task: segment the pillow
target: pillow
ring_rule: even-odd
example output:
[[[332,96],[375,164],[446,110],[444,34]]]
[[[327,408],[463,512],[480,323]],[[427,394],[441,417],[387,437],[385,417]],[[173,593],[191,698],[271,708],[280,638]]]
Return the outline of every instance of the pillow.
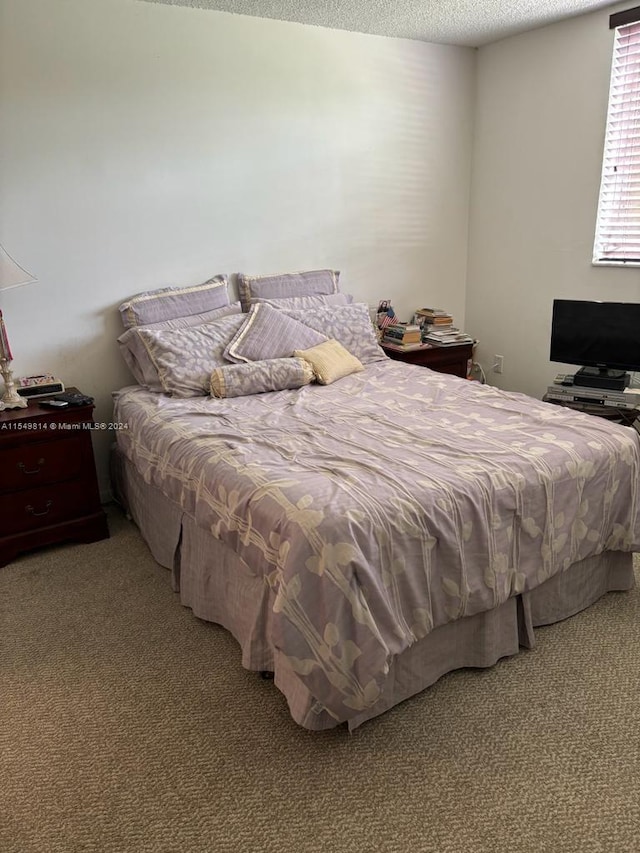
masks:
[[[294,350],[306,348],[327,340],[327,336],[290,317],[284,312],[262,302],[252,306],[242,326],[224,351],[224,357],[233,362],[249,362],[291,356]]]
[[[238,287],[240,299],[244,312],[249,310],[251,299],[257,297],[276,299],[299,296],[337,293],[338,287],[339,271],[326,269],[318,270],[288,273],[264,276],[248,276],[242,273],[238,273]]]
[[[130,371],[139,385],[151,391],[162,392],[163,388],[154,363],[150,357],[147,349],[139,334],[140,329],[172,329],[189,327],[212,321],[228,315],[241,313],[240,303],[236,302],[225,307],[190,316],[177,318],[139,327],[134,327],[124,332],[117,340],[122,355]]]
[[[226,363],[222,352],[246,319],[246,315],[239,312],[202,325],[175,329],[139,329],[138,333],[158,374],[162,390],[166,393],[176,397],[202,396],[209,393],[210,376],[214,368]]]
[[[328,305],[345,305],[354,303],[353,296],[341,293],[332,293],[334,294],[287,297],[276,299],[269,299],[261,297],[251,297],[250,304],[263,303],[268,304],[275,308],[303,309]]]
[[[363,364],[336,340],[330,339],[307,350],[294,350],[294,356],[304,359],[310,363],[317,381],[323,385],[328,385],[339,379],[364,369]]]
[[[125,330],[135,326],[152,324],[162,321],[196,314],[229,305],[228,288],[228,279],[226,275],[217,275],[202,284],[189,287],[169,287],[143,292],[120,305],[119,309]]]
[[[222,398],[249,395],[264,392],[299,388],[312,382],[314,378],[312,366],[303,358],[278,358],[242,364],[229,364],[214,369],[210,378],[210,390],[211,396]]]
[[[387,355],[380,346],[370,316],[368,306],[362,302],[335,308],[329,306],[300,310],[283,309],[283,313],[323,333],[329,338],[337,340],[364,364],[387,359]]]

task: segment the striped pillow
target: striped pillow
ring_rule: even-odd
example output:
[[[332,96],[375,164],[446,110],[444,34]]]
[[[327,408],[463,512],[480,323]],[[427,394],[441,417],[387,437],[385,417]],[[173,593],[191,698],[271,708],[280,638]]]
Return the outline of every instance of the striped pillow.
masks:
[[[257,361],[276,358],[290,357],[295,349],[307,348],[327,340],[326,336],[267,304],[257,303],[251,307],[245,321],[224,351],[224,357],[228,360],[236,363]]]
[[[252,298],[278,299],[295,297],[338,293],[339,271],[327,269],[260,276],[249,276],[238,272],[238,288],[240,300],[244,311],[248,311],[251,303]]]
[[[228,279],[226,275],[217,275],[203,283],[188,287],[169,287],[143,292],[120,305],[119,309],[124,327],[128,329],[137,326],[153,324],[171,319],[198,314],[229,305],[228,286]]]
[[[332,293],[334,294],[299,296],[268,299],[264,297],[251,297],[251,304],[262,303],[268,304],[275,308],[289,310],[300,310],[312,308],[340,305],[340,306],[353,304],[353,296],[342,293]]]

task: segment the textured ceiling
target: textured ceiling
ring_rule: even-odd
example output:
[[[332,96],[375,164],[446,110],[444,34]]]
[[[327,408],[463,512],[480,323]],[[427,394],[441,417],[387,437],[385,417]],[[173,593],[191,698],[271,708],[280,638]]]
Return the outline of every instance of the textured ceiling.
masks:
[[[152,2],[208,9],[379,35],[415,39],[430,42],[474,46],[480,46],[507,36],[559,20],[616,4],[616,0],[146,0]]]

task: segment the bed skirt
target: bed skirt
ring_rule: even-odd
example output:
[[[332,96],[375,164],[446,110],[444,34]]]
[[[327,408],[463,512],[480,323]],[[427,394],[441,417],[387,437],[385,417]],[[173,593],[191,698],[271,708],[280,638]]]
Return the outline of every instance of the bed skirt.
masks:
[[[222,542],[195,524],[195,520],[153,486],[146,484],[136,469],[113,448],[111,470],[114,495],[137,524],[155,560],[172,571],[172,587],[198,618],[224,626],[241,646],[243,666],[249,670],[273,672],[275,684],[285,696],[293,719],[306,729],[319,730],[336,727],[337,722],[308,691],[289,666],[286,658],[270,647],[267,639],[271,634],[272,592],[259,573],[254,571]],[[531,648],[535,645],[534,628],[560,621],[587,608],[607,592],[628,590],[634,587],[633,554],[616,551],[583,560],[531,591],[512,598],[495,609],[440,626],[393,660],[381,696],[373,706],[347,721],[350,730],[430,686],[447,672],[464,667],[490,667],[502,658],[516,654],[521,646]]]

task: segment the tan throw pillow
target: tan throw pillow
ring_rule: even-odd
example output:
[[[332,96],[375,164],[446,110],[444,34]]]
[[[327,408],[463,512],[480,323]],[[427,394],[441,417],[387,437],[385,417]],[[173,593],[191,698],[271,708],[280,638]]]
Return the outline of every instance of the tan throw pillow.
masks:
[[[320,384],[327,385],[332,383],[339,379],[364,369],[363,364],[340,343],[333,338],[308,349],[294,351],[294,357],[303,358],[311,364],[317,380]]]

